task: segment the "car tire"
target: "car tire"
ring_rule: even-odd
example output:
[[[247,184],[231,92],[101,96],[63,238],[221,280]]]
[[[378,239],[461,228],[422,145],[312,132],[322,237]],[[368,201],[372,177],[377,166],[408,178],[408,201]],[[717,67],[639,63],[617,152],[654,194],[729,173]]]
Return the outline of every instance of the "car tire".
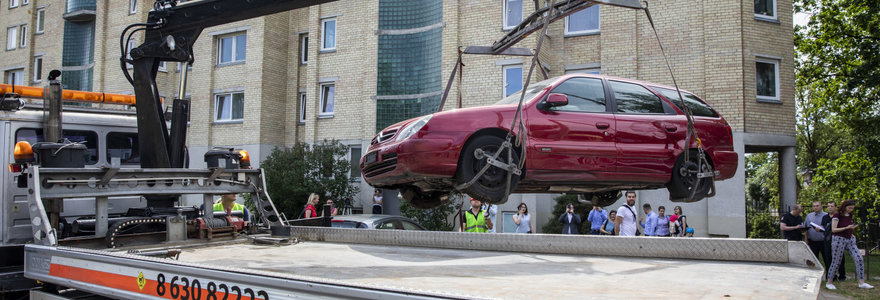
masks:
[[[427,192],[429,193],[421,192],[417,187],[405,187],[400,189],[400,197],[412,206],[421,209],[430,209],[441,205],[443,202],[448,201],[448,194],[441,192]]]
[[[613,190],[611,191],[596,192],[590,193],[585,193],[581,194],[582,199],[581,202],[590,203],[594,197],[597,201],[597,206],[602,207],[606,207],[611,205],[621,198],[622,194],[620,190]]]
[[[702,170],[698,170],[698,153],[694,150],[690,150],[689,160],[685,162],[683,154],[679,156],[673,168],[671,179],[666,185],[669,192],[669,199],[674,202],[695,202],[704,198],[709,194],[712,184],[712,179],[706,178],[698,180],[696,172],[709,172],[713,167],[704,164]],[[688,199],[695,187],[698,188],[693,199]],[[700,186],[696,186],[698,181]]]
[[[512,175],[509,190],[506,190],[508,172],[498,167],[492,166],[473,184],[461,191],[478,200],[495,204],[500,204],[506,202],[506,195],[514,190],[518,183],[519,179],[519,175]],[[487,162],[486,158],[478,159],[476,152],[480,148],[488,155],[494,154],[501,146],[505,140],[497,136],[489,135],[483,135],[472,139],[466,145],[460,157],[456,178],[458,184],[462,184],[468,182],[474,178],[485,165]],[[504,161],[507,159],[507,151],[512,151],[509,149],[499,155],[499,160]],[[519,156],[517,152],[513,150],[512,157],[514,162],[519,162]]]

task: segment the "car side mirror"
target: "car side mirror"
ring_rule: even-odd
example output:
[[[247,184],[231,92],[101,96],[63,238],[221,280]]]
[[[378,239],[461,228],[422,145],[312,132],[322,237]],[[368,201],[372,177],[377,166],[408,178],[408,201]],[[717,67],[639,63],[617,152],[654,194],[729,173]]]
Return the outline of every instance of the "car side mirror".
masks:
[[[567,95],[558,93],[551,93],[544,102],[539,109],[548,109],[552,107],[563,106],[568,105],[568,99]]]

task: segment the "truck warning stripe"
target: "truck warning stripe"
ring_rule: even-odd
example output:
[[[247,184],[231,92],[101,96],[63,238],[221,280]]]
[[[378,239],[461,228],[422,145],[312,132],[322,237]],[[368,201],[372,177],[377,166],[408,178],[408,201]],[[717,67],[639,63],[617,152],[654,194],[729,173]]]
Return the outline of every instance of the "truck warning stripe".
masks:
[[[171,285],[166,282],[164,295],[160,296],[157,292],[158,283],[156,280],[147,278],[146,283],[141,291],[137,284],[137,276],[129,276],[95,270],[71,266],[62,264],[52,263],[50,267],[49,275],[81,282],[93,284],[109,288],[121,290],[169,299],[180,299],[183,293],[179,293],[177,298],[172,297],[170,292],[169,292]],[[215,291],[216,299],[224,299],[225,295],[232,296],[227,298],[233,300],[258,300],[262,298],[252,298],[246,295],[241,295],[239,299],[238,294],[226,293],[222,291]],[[199,292],[195,292],[201,296],[197,299],[209,299],[208,291],[203,284]],[[181,290],[186,289],[193,291],[191,287],[176,284]],[[185,293],[190,295],[189,300],[196,300],[191,293]]]

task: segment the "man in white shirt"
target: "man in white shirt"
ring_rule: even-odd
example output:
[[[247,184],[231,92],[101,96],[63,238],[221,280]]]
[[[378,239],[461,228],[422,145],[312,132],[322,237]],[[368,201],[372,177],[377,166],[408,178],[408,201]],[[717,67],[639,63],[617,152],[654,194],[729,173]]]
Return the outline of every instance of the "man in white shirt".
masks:
[[[491,220],[492,224],[497,224],[496,222],[496,218],[498,209],[497,205],[487,203],[482,205],[482,209],[485,211],[488,211],[489,214],[488,218]],[[490,229],[488,229],[487,233],[496,233],[494,226]]]
[[[622,205],[617,211],[615,231],[615,235],[622,236],[635,236],[638,227],[636,210],[634,206],[636,198],[636,195],[634,191],[626,191],[626,204]]]

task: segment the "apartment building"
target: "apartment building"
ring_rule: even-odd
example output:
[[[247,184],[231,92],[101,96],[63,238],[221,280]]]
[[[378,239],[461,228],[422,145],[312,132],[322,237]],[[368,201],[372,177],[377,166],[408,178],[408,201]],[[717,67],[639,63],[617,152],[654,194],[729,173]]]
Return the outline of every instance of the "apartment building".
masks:
[[[432,1],[382,0],[334,2],[205,29],[197,42],[187,93],[193,101],[188,140],[193,166],[199,167],[203,153],[215,146],[244,148],[261,161],[276,147],[335,138],[350,147],[352,181],[361,186],[360,204],[368,208],[372,189],[361,180],[355,165],[376,132],[393,123],[435,111],[460,49],[470,45],[489,46],[536,9],[533,2],[520,0]],[[715,107],[732,125],[737,152],[779,151],[781,155],[781,197],[785,203],[794,202],[795,147],[794,60],[791,0],[732,1],[728,0],[679,1],[649,1],[651,13],[679,86],[698,95]],[[118,93],[133,93],[120,67],[119,33],[130,23],[145,22],[152,0],[0,0],[0,23],[7,28],[7,48],[0,56],[5,82],[37,86],[50,69],[61,69],[64,87]],[[644,11],[596,5],[552,24],[542,47],[541,65],[552,76],[575,72],[595,73],[645,80],[672,85],[673,81]],[[522,88],[532,62],[529,57],[465,55],[461,81],[454,81],[445,109],[490,104]],[[745,237],[744,163],[742,159],[737,177],[717,183],[718,195],[706,200],[682,205],[698,236]],[[519,202],[528,204],[539,227],[549,221],[553,194],[514,195],[500,210],[499,219],[509,218]],[[161,95],[176,96],[180,64],[170,62],[161,68],[157,79]],[[639,201],[671,207],[665,190],[639,191]],[[386,191],[386,212],[396,213],[396,192]],[[519,43],[517,47],[536,48],[537,32]],[[135,34],[129,46],[139,45],[143,35]],[[536,69],[531,82],[542,79]],[[500,232],[509,226],[501,220]]]

